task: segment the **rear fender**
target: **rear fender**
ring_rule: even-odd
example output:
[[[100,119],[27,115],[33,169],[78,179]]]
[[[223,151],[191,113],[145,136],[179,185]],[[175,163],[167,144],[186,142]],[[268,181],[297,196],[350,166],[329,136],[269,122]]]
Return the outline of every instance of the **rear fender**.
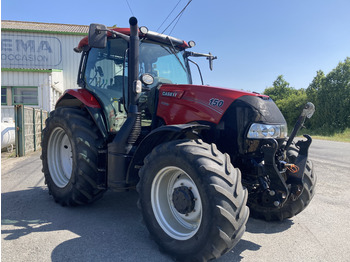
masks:
[[[102,108],[97,100],[88,90],[84,89],[69,89],[64,92],[64,93],[59,99],[56,104],[56,107],[67,106],[67,104],[71,105],[72,104],[76,106],[80,106],[81,104],[94,108]]]
[[[108,133],[105,120],[102,109],[99,102],[97,100],[88,90],[84,89],[70,89],[65,91],[65,92],[56,103],[56,108],[63,107],[85,107],[91,116],[102,135],[104,139],[108,139]]]
[[[181,139],[199,139],[201,136],[201,131],[209,129],[210,127],[206,125],[196,124],[182,124],[180,125],[174,125],[162,126],[154,130],[144,138],[138,147],[130,164],[128,170],[126,180],[128,184],[136,184],[139,179],[138,174],[139,169],[142,167],[144,159],[155,147],[163,143],[170,141]]]

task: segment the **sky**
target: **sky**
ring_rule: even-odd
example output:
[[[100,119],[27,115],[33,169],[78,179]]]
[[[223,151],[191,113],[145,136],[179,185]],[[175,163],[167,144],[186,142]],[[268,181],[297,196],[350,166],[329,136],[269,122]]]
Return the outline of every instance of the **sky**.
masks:
[[[194,58],[201,68],[205,84],[230,88],[260,92],[271,86],[279,75],[283,75],[285,80],[296,89],[307,88],[320,69],[327,74],[350,55],[350,0],[344,0],[196,0],[192,0],[177,23],[174,23],[164,32],[185,41],[194,40],[197,44],[191,51],[203,53],[210,52],[219,58],[214,61],[213,71],[209,70],[208,61],[203,58]],[[139,26],[146,26],[152,31],[162,32],[186,5],[189,0],[134,0],[70,1],[65,0],[55,1],[33,0],[29,1],[17,0],[1,0],[1,20],[10,20],[85,25],[92,23],[99,23],[109,26],[128,27],[128,19],[134,15],[139,21]],[[199,84],[197,71],[193,70],[195,81]],[[174,8],[173,12],[166,21],[162,24]]]

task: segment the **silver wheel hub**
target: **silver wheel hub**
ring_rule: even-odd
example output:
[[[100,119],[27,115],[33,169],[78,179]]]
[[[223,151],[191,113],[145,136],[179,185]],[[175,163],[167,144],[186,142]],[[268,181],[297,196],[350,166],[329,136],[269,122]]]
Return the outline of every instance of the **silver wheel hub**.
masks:
[[[48,165],[51,177],[56,186],[61,188],[65,187],[68,183],[71,177],[72,171],[72,148],[70,140],[67,135],[64,129],[58,127],[53,130],[49,139],[47,153]]]
[[[161,169],[156,175],[152,185],[151,194],[152,209],[158,223],[165,232],[171,237],[178,240],[187,240],[196,234],[201,224],[202,216],[202,204],[199,192],[197,186],[188,174],[178,167],[171,166]]]

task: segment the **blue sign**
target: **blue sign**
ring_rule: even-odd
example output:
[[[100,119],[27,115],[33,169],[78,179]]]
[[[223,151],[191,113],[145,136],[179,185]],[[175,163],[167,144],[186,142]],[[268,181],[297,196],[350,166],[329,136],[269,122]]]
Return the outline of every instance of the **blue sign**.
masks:
[[[19,34],[2,34],[1,41],[1,62],[3,68],[14,68],[37,69],[62,69],[62,48],[60,40],[56,37],[23,35]]]

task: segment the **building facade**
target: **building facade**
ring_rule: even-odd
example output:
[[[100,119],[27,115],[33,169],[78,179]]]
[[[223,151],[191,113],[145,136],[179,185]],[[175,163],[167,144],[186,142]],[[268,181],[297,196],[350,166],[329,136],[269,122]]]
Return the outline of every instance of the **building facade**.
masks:
[[[2,120],[5,118],[13,118],[13,106],[17,104],[22,104],[50,111],[54,109],[54,105],[65,89],[78,88],[77,83],[77,74],[80,61],[80,54],[74,52],[73,48],[77,46],[79,42],[88,32],[88,26],[78,25],[59,24],[13,21],[3,20],[1,24],[1,110]]]

